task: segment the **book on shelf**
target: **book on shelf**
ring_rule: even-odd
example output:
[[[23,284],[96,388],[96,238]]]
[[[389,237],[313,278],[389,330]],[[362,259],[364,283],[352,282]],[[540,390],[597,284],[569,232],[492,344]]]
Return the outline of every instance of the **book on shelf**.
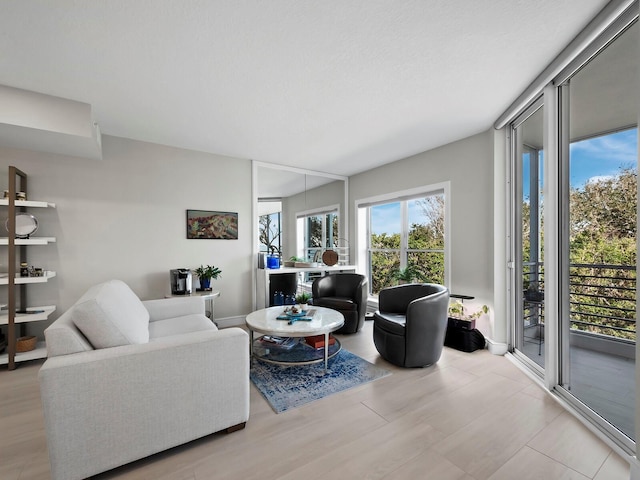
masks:
[[[305,337],[305,342],[312,347],[316,349],[320,348],[324,348],[325,340],[325,335],[316,335],[312,336]],[[331,334],[329,337],[329,345],[334,345],[336,340]]]

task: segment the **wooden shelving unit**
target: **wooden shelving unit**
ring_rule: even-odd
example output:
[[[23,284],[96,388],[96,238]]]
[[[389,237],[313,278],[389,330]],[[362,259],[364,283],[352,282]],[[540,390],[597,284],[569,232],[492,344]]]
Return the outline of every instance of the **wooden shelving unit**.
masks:
[[[47,320],[55,310],[55,306],[34,307],[28,305],[27,294],[27,284],[45,283],[56,276],[56,272],[46,271],[41,277],[20,277],[19,263],[27,261],[27,246],[46,245],[56,242],[55,237],[42,237],[16,238],[16,214],[24,211],[28,208],[55,208],[55,204],[47,202],[26,200],[16,200],[16,193],[19,191],[27,193],[27,175],[15,167],[10,165],[8,179],[8,198],[0,199],[0,206],[8,207],[7,237],[0,237],[0,246],[7,246],[8,268],[6,274],[0,274],[0,285],[7,285],[7,309],[0,311],[0,325],[7,325],[7,343],[6,352],[0,355],[0,365],[7,364],[9,370],[15,369],[18,362],[42,358],[46,357],[46,347],[44,342],[39,342],[33,351],[16,353],[16,340],[24,329],[24,325],[31,322]],[[18,308],[28,313],[18,313]]]

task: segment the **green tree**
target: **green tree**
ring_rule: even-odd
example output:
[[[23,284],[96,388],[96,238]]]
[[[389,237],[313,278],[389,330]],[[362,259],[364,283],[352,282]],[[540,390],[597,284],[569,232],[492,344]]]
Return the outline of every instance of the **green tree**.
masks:
[[[444,195],[433,195],[416,201],[421,212],[422,222],[412,224],[409,228],[407,257],[405,262],[415,273],[415,279],[419,281],[439,283],[444,283],[444,252],[445,203]],[[375,251],[371,251],[372,293],[377,293],[383,288],[397,284],[397,276],[401,263],[400,255],[401,247],[401,234],[371,234],[371,248]]]
[[[635,339],[636,240],[637,226],[637,175],[632,169],[623,169],[617,175],[588,182],[583,187],[572,189],[570,193],[570,241],[571,285],[571,316],[574,328],[626,338]]]

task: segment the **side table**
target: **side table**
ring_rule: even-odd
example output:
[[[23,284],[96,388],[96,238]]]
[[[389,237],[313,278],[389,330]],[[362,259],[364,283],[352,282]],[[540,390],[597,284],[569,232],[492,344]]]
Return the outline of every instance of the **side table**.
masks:
[[[221,295],[219,291],[196,291],[188,295],[166,295],[165,298],[178,297],[199,296],[204,298],[205,302],[205,314],[212,322],[216,323],[214,314],[215,302],[215,298],[217,298]]]

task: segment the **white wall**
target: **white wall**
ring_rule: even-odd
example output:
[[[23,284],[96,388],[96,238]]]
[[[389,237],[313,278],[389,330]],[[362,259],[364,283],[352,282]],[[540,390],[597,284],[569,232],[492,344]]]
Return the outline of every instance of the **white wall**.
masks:
[[[451,193],[449,198],[451,229],[451,279],[450,292],[475,296],[476,302],[493,306],[494,292],[494,174],[494,144],[493,131],[487,131],[471,137],[350,177],[349,192],[351,245],[355,243],[355,202],[364,198],[450,181]],[[485,335],[492,336],[492,325],[479,325]]]
[[[7,166],[14,165],[28,174],[29,199],[56,202],[57,209],[30,209],[41,223],[37,235],[57,236],[57,244],[28,247],[29,263],[59,273],[49,284],[29,286],[29,304],[40,305],[54,304],[58,306],[57,316],[79,298],[91,285],[113,278],[123,279],[143,299],[161,298],[170,292],[169,269],[182,267],[194,268],[202,264],[214,264],[223,270],[221,278],[213,281],[213,287],[222,291],[216,303],[216,318],[223,318],[251,312],[251,220],[251,166],[249,161],[112,137],[103,136],[103,160],[91,160],[20,150],[0,148],[0,179],[6,186]],[[186,240],[186,209],[194,209],[239,212],[239,240]],[[7,254],[0,256],[0,271],[7,271]],[[6,299],[6,287],[1,287],[0,294]]]

